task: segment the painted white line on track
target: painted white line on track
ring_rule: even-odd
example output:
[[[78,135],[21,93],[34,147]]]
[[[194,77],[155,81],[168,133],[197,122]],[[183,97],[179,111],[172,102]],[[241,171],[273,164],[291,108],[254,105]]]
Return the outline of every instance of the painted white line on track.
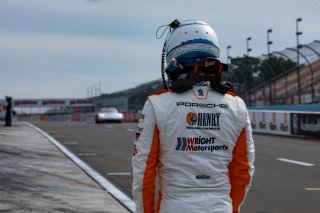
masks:
[[[135,210],[135,205],[131,198],[130,198],[116,187],[109,181],[104,177],[102,176],[83,161],[71,152],[59,142],[48,134],[39,128],[27,122],[23,122],[33,128],[45,137],[60,150],[74,162],[101,186],[121,203],[129,210],[132,212],[136,211]]]
[[[134,130],[136,129],[128,128],[127,131],[132,132],[136,131]]]
[[[124,176],[128,176],[132,174],[129,172],[110,172],[106,174],[111,176],[113,175],[116,176],[118,175],[121,176],[123,175]]]
[[[78,153],[79,156],[96,156],[96,153]]]
[[[68,145],[74,145],[78,144],[78,142],[74,142],[70,141],[72,142],[66,142],[63,144]]]
[[[300,165],[305,166],[310,166],[308,167],[313,166],[315,165],[313,164],[304,162],[292,160],[284,158],[277,158],[277,160],[286,162]]]
[[[320,191],[320,188],[305,188],[305,190],[310,191]]]

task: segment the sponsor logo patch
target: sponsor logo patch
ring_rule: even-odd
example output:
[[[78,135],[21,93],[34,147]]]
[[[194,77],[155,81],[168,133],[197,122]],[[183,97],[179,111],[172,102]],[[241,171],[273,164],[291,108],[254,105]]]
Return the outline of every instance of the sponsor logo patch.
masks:
[[[136,132],[136,135],[135,140],[138,141],[141,134],[140,132]]]
[[[133,156],[135,156],[138,152],[138,151],[135,144],[134,143],[133,152]]]
[[[136,119],[137,119],[139,123],[143,123],[144,119],[145,119],[145,115],[139,112],[137,113],[136,114]]]
[[[228,105],[227,104],[223,104],[207,103],[201,103],[185,102],[177,102],[177,107],[183,106],[187,107],[204,108],[219,108],[228,109]]]
[[[137,127],[136,131],[136,135],[135,140],[138,141],[143,130],[143,128],[139,127]]]
[[[215,139],[214,137],[210,138],[204,138],[200,136],[201,137],[194,137],[196,138],[190,137],[178,137],[177,140],[177,145],[175,149],[175,150],[179,151],[196,152],[206,152],[221,151],[228,150],[228,146],[224,145],[214,145]]]
[[[185,119],[187,119],[187,123],[190,125],[195,125],[197,122],[197,114],[192,112],[190,112],[187,114],[187,118]]]
[[[202,89],[198,89],[198,96],[204,96],[204,93]]]
[[[199,113],[189,112],[186,117],[187,125],[188,123],[187,129],[192,129],[211,130],[220,130],[220,117],[221,113]]]
[[[196,179],[210,179],[211,178],[210,175],[196,175]]]

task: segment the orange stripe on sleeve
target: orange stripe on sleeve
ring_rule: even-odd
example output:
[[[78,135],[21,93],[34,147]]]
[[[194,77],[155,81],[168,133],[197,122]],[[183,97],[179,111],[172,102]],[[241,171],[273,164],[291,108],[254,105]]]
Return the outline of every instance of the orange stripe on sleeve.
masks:
[[[158,200],[157,204],[156,213],[159,213],[160,212],[160,208],[162,199],[162,193],[160,190],[158,193]]]
[[[159,95],[169,92],[173,92],[170,90],[165,90],[164,89],[156,91],[154,94],[148,95],[150,96]]]
[[[159,131],[157,127],[155,127],[153,138],[150,150],[146,164],[146,168],[144,173],[143,182],[142,194],[143,202],[144,213],[154,212],[155,208],[155,184],[156,172],[158,163],[159,143]]]
[[[159,95],[164,93],[171,92],[171,90],[167,90],[163,89],[162,90],[158,90],[155,94],[155,95]]]
[[[228,91],[227,94],[228,94],[235,97],[236,96],[238,96],[236,94],[230,91]]]
[[[236,143],[235,147],[233,151],[233,158],[229,165],[228,165],[231,188],[230,196],[232,200],[233,206],[233,213],[238,213],[239,211],[239,205],[241,204],[245,197],[246,193],[246,187],[250,182],[250,178],[249,169],[250,167],[248,162],[247,153],[246,131],[244,127]]]

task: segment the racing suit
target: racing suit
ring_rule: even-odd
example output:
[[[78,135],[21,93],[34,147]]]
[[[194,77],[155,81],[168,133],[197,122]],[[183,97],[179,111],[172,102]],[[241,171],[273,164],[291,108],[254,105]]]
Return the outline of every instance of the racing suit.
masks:
[[[253,165],[255,153],[249,116],[244,101],[232,93],[222,94],[215,91],[208,86],[201,86],[197,85],[191,89],[182,93],[177,93],[169,91],[159,91],[156,95],[149,96],[142,111],[137,129],[132,161],[133,171],[133,196],[136,206],[136,213],[144,212],[179,213],[195,212],[200,213],[204,212],[225,213],[239,212],[250,186],[254,169]],[[159,189],[156,195],[156,188]]]

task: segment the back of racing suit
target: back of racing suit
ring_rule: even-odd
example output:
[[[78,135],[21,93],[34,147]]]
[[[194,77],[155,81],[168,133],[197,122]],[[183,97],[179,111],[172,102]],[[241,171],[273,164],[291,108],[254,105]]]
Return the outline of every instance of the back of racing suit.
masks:
[[[242,99],[230,92],[223,94],[216,92],[208,86],[197,86],[192,89],[182,93],[176,93],[169,91],[159,91],[156,95],[149,96],[142,111],[137,129],[132,161],[133,171],[133,196],[136,206],[136,213],[144,212],[179,213],[195,212],[200,213],[204,212],[225,213],[239,212],[250,186],[254,169],[254,146],[250,121],[246,106]],[[159,181],[155,184],[157,177]],[[158,193],[155,192],[158,187]]]

